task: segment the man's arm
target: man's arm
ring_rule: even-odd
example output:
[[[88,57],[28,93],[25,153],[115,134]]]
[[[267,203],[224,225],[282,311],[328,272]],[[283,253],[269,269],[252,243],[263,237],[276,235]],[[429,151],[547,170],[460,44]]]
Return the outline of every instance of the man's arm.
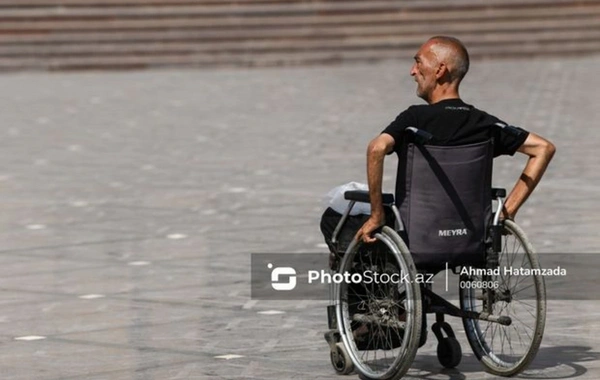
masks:
[[[372,232],[383,225],[385,222],[385,215],[382,202],[382,187],[384,158],[387,153],[391,152],[395,144],[394,138],[390,135],[386,133],[382,133],[370,142],[367,151],[367,174],[371,207],[371,216],[356,234],[355,239],[359,240],[363,239],[364,242],[369,243],[373,242],[377,239],[371,237]]]
[[[506,200],[503,212],[503,217],[513,219],[521,206],[533,191],[541,179],[556,150],[555,146],[549,141],[531,132],[525,142],[516,150],[529,156],[527,163],[520,177],[512,190]]]

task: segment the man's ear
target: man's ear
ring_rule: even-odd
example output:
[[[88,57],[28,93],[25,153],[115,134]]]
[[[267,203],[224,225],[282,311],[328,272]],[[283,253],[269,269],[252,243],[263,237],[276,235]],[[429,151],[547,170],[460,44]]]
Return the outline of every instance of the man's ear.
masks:
[[[443,63],[439,63],[439,64],[436,71],[436,79],[440,80],[441,79],[450,74],[448,68],[446,64],[442,62]]]

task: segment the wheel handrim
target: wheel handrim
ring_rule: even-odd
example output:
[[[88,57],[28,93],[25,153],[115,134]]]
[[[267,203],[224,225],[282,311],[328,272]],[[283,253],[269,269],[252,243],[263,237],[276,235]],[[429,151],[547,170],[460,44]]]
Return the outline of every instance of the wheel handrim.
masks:
[[[543,331],[545,316],[545,290],[542,276],[513,275],[511,271],[505,272],[504,267],[515,269],[523,268],[523,270],[540,269],[533,249],[517,226],[508,221],[505,226],[502,249],[500,253],[500,276],[484,276],[471,278],[477,281],[498,281],[499,287],[496,291],[468,289],[461,289],[461,301],[464,309],[479,312],[483,311],[483,303],[493,299],[493,314],[508,316],[513,320],[510,326],[504,326],[496,323],[470,319],[465,320],[465,326],[468,338],[477,356],[487,368],[496,373],[507,375],[518,373],[530,363],[538,349]]]
[[[341,322],[340,331],[348,352],[358,371],[371,379],[383,379],[391,377],[397,372],[400,363],[406,355],[410,343],[407,337],[414,336],[415,320],[413,310],[415,306],[415,295],[412,287],[401,283],[392,285],[386,289],[377,288],[366,285],[356,288],[344,283],[339,286],[337,297],[341,304]],[[342,268],[348,268],[348,262],[356,262],[357,266],[364,268],[378,268],[390,272],[395,270],[405,274],[410,270],[403,260],[398,259],[401,254],[395,245],[385,236],[377,234],[380,244],[384,245],[390,252],[395,262],[395,269],[390,261],[384,262],[385,256],[376,257],[360,251],[360,247],[352,247],[347,254],[352,250],[351,257],[345,257]],[[342,299],[341,294],[349,295]]]

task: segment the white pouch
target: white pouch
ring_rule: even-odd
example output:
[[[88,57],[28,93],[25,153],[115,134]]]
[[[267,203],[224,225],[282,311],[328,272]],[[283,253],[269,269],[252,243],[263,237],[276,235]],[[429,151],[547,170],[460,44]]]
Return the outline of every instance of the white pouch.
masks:
[[[334,188],[327,193],[324,199],[325,206],[330,207],[338,213],[343,214],[345,211],[350,201],[344,199],[344,194],[346,191],[357,190],[361,190],[368,191],[368,185],[366,184],[354,182],[348,183]],[[364,214],[369,215],[371,214],[371,207],[369,203],[356,202],[351,211],[350,215]]]

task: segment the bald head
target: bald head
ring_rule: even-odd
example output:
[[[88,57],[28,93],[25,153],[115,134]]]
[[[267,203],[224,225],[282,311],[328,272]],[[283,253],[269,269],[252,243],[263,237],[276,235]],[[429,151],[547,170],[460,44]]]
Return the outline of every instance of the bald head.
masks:
[[[460,82],[464,77],[468,71],[469,67],[469,56],[467,50],[460,40],[453,37],[443,36],[436,36],[429,39],[427,43],[437,59],[439,63],[444,63],[448,69],[450,75],[450,79],[452,82],[456,81]]]

